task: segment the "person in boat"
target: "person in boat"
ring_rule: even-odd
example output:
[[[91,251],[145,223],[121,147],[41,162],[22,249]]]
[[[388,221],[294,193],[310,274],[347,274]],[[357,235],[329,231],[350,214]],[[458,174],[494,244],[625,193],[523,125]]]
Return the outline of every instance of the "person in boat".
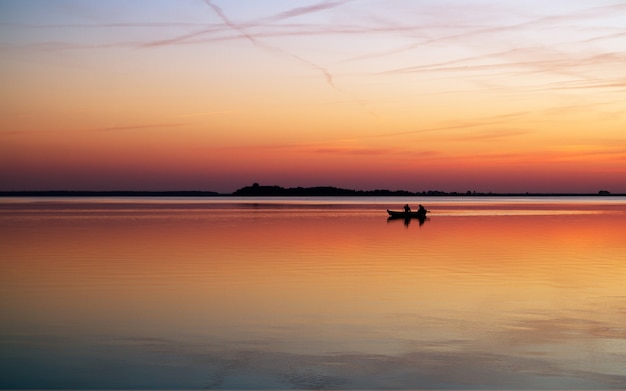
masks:
[[[424,215],[425,216],[427,212],[427,211],[423,205],[419,204],[418,212],[420,215]]]
[[[411,210],[408,204],[405,204],[404,207],[404,212],[406,213],[410,213],[411,211]]]

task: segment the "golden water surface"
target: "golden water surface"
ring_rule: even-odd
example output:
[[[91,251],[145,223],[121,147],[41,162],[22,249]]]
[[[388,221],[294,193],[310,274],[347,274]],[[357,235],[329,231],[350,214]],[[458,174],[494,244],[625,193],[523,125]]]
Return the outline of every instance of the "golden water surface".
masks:
[[[428,221],[387,220],[385,208],[402,206],[401,202],[364,199],[352,205],[332,201],[219,202],[205,201],[75,201],[8,200],[0,206],[0,383],[2,388],[64,388],[385,389],[621,389],[626,388],[626,201],[503,201],[431,200]]]

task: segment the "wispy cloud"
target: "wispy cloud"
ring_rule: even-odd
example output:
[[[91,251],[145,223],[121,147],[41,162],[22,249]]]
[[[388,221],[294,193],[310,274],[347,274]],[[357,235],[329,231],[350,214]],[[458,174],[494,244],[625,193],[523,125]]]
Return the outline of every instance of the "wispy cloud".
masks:
[[[444,123],[439,126],[419,128],[414,130],[410,130],[395,132],[387,132],[361,136],[357,139],[393,137],[414,134],[437,132],[456,130],[482,128],[497,125],[506,124],[515,119],[518,119],[527,116],[531,112],[525,111],[523,112],[515,112],[482,117],[480,118],[451,121]]]
[[[239,25],[230,20],[224,13],[221,8],[216,5],[210,0],[205,0],[205,2],[224,22],[228,26],[239,33],[254,45],[260,48],[288,56],[295,59],[304,64],[315,69],[323,74],[327,83],[335,89],[337,89],[333,76],[328,69],[299,55],[294,54],[276,46],[267,45],[259,40],[253,35],[247,32],[245,25]],[[313,12],[334,7],[344,2],[324,2],[319,4],[306,7],[301,7],[283,12],[275,17],[277,20]]]
[[[472,16],[470,12],[468,18],[463,24],[456,26],[455,30],[461,30],[452,34],[436,34],[433,38],[431,33],[437,31],[432,25],[430,29],[425,29],[428,33],[426,38],[391,49],[361,55],[344,60],[347,61],[358,61],[401,54],[408,51],[437,44],[460,44],[485,37],[501,37],[508,33],[522,33],[530,29],[544,27],[553,28],[556,23],[571,23],[592,20],[625,10],[626,4],[616,4],[607,6],[589,8],[563,14],[542,16],[519,22],[498,21],[494,26],[476,27],[470,21]],[[484,11],[476,7],[474,14],[482,13]],[[611,36],[620,36],[623,32],[612,33]],[[442,9],[439,12],[448,12]]]
[[[327,10],[345,5],[345,4],[354,0],[331,0],[327,1],[324,1],[306,6],[297,7],[284,11],[278,13],[272,16],[262,18],[257,22],[264,23],[273,23],[291,18],[302,16]]]
[[[224,36],[214,37],[200,41],[201,44],[210,41],[244,38],[260,49],[292,58],[303,64],[320,72],[328,84],[337,90],[332,73],[326,68],[313,61],[277,46],[268,44],[259,38],[300,34],[319,34],[319,32],[293,32],[289,33],[281,32],[268,33],[248,32],[251,28],[265,25],[338,7],[352,0],[334,1],[325,1],[307,6],[297,7],[269,16],[260,18],[254,21],[237,23],[230,19],[220,7],[210,0],[203,1],[222,21],[224,25],[216,25],[197,31],[166,39],[150,42],[140,46],[147,47],[165,46],[176,44],[188,44],[190,39],[213,33],[224,33],[228,28],[237,34],[233,36]]]
[[[430,19],[420,16],[422,10],[420,5],[411,5],[409,10],[420,17],[412,24],[398,24],[393,21],[370,23],[357,14],[361,19],[352,18],[350,25],[297,23],[285,24],[281,22],[322,12],[339,9],[352,1],[322,1],[308,5],[295,7],[247,21],[236,21],[212,0],[205,0],[201,3],[207,5],[222,23],[202,25],[201,23],[169,22],[106,23],[90,25],[73,24],[78,28],[85,26],[105,28],[151,28],[155,27],[186,28],[200,27],[202,29],[146,42],[121,42],[95,43],[90,45],[59,42],[42,43],[39,48],[54,49],[124,47],[141,47],[145,48],[176,45],[202,44],[216,41],[244,39],[260,49],[295,60],[320,73],[328,85],[337,89],[335,73],[319,62],[276,44],[269,44],[264,38],[277,37],[356,34],[366,35],[386,33],[402,34],[396,37],[409,42],[401,46],[347,58],[337,64],[381,57],[391,57],[416,49],[440,44],[465,46],[481,39],[481,45],[488,50],[492,41],[511,33],[511,40],[523,37],[527,32],[537,28],[554,28],[558,26],[566,31],[592,29],[588,26],[576,28],[571,23],[590,22],[626,9],[625,4],[617,4],[587,8],[560,14],[537,16],[533,14],[523,15],[521,11],[508,9],[504,6],[494,7],[493,15],[499,16],[492,26],[477,16],[484,14],[484,6],[469,5],[463,8],[463,16],[455,19],[456,25],[450,27],[442,21],[447,8],[441,6],[428,10]],[[585,77],[580,72],[581,67],[594,65],[588,61],[596,61],[595,65],[611,63],[611,53],[589,53],[585,59],[584,53],[574,56],[546,46],[532,45],[532,41],[516,41],[516,48],[434,62],[411,65],[404,61],[401,67],[374,71],[369,74],[459,73],[476,72],[491,74],[502,71],[514,76],[523,72],[552,72],[579,77]],[[626,35],[626,28],[614,30],[609,33],[583,37],[565,44],[587,43],[593,40],[615,39]],[[358,66],[359,72],[367,72],[368,67]],[[454,30],[453,34],[445,34],[445,30]],[[390,39],[389,45],[401,40]],[[613,61],[624,61],[621,55]],[[394,12],[392,4],[388,12]],[[365,48],[369,45],[354,45]],[[423,23],[430,20],[430,25]],[[53,24],[47,27],[56,28]]]
[[[178,127],[186,125],[185,123],[159,123],[157,124],[144,124],[130,125],[116,126],[97,128],[89,129],[96,131],[102,131],[106,132],[111,131],[116,131],[139,130],[146,129],[163,128]]]
[[[177,118],[182,118],[203,117],[210,117],[215,116],[230,115],[235,114],[241,112],[238,110],[214,110],[216,111],[211,111],[197,112],[189,113],[177,116]]]
[[[267,144],[260,144],[244,146],[232,146],[215,148],[217,150],[241,153],[245,155],[253,151],[254,153],[274,155],[283,155],[288,152],[291,156],[296,155],[301,157],[314,155],[343,156],[392,156],[397,157],[434,156],[439,154],[438,151],[417,146],[413,147],[408,146],[390,147],[386,147],[372,146],[368,144],[357,144],[347,140],[336,142],[303,143]]]
[[[4,136],[8,136],[40,134],[48,134],[52,133],[56,134],[63,133],[74,133],[97,132],[118,132],[138,130],[143,130],[156,129],[181,127],[187,125],[187,123],[148,123],[144,124],[137,124],[101,127],[81,128],[59,128],[44,130],[22,130],[4,131],[0,132],[0,135]]]
[[[577,57],[560,55],[559,58],[550,58],[540,57],[534,60],[517,61],[516,59],[510,60],[508,55],[513,54],[517,57],[525,51],[528,57],[532,57],[530,50],[523,50],[518,49],[481,56],[453,60],[446,62],[406,67],[389,70],[379,73],[383,75],[396,74],[427,73],[457,73],[466,74],[476,72],[500,72],[505,71],[510,74],[547,73],[561,74],[582,79],[588,78],[585,72],[589,69],[601,66],[618,66],[626,61],[626,54],[621,52],[596,54],[584,57]],[[484,61],[491,58],[500,60],[496,62],[473,64],[474,61],[480,60]],[[611,82],[610,85],[621,84]]]
[[[482,131],[472,132],[471,134],[455,136],[455,140],[460,141],[484,141],[504,139],[520,136],[532,133],[532,131],[523,129],[500,129],[492,131]]]

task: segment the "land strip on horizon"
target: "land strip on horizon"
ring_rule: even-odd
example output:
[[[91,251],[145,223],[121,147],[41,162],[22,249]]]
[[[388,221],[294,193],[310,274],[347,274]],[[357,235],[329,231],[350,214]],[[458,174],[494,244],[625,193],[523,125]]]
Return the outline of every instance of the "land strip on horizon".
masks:
[[[412,192],[404,190],[389,190],[385,189],[367,190],[359,190],[347,189],[330,186],[285,188],[277,185],[264,186],[255,184],[241,188],[232,193],[223,193],[212,191],[197,191],[193,190],[187,191],[136,191],[116,190],[104,191],[70,190],[55,190],[41,191],[37,190],[21,191],[0,191],[0,197],[215,197],[219,196],[248,197],[304,197],[327,196],[339,197],[344,196],[457,196],[469,197],[500,196],[506,197],[511,196],[517,197],[544,196],[548,197],[567,196],[626,196],[626,194],[614,194],[606,190],[601,190],[594,193],[573,193],[569,192],[557,193],[541,193],[525,192],[505,193],[469,191],[463,192],[449,192],[437,190],[431,190],[419,192]]]

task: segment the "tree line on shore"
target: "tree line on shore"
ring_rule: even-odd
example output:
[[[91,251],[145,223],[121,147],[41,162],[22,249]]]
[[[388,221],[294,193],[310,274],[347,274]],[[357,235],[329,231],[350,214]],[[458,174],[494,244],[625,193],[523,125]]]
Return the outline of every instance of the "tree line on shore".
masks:
[[[253,185],[243,187],[231,194],[234,196],[508,196],[557,195],[582,195],[580,194],[552,193],[504,193],[482,192],[471,191],[461,192],[449,192],[437,190],[432,190],[417,192],[412,192],[404,190],[388,190],[384,189],[370,190],[356,190],[340,188],[330,186],[314,187],[305,187],[285,188],[277,185],[265,186],[254,183]],[[607,196],[612,194],[606,190],[602,190],[594,194],[581,194],[584,195],[602,195]]]

